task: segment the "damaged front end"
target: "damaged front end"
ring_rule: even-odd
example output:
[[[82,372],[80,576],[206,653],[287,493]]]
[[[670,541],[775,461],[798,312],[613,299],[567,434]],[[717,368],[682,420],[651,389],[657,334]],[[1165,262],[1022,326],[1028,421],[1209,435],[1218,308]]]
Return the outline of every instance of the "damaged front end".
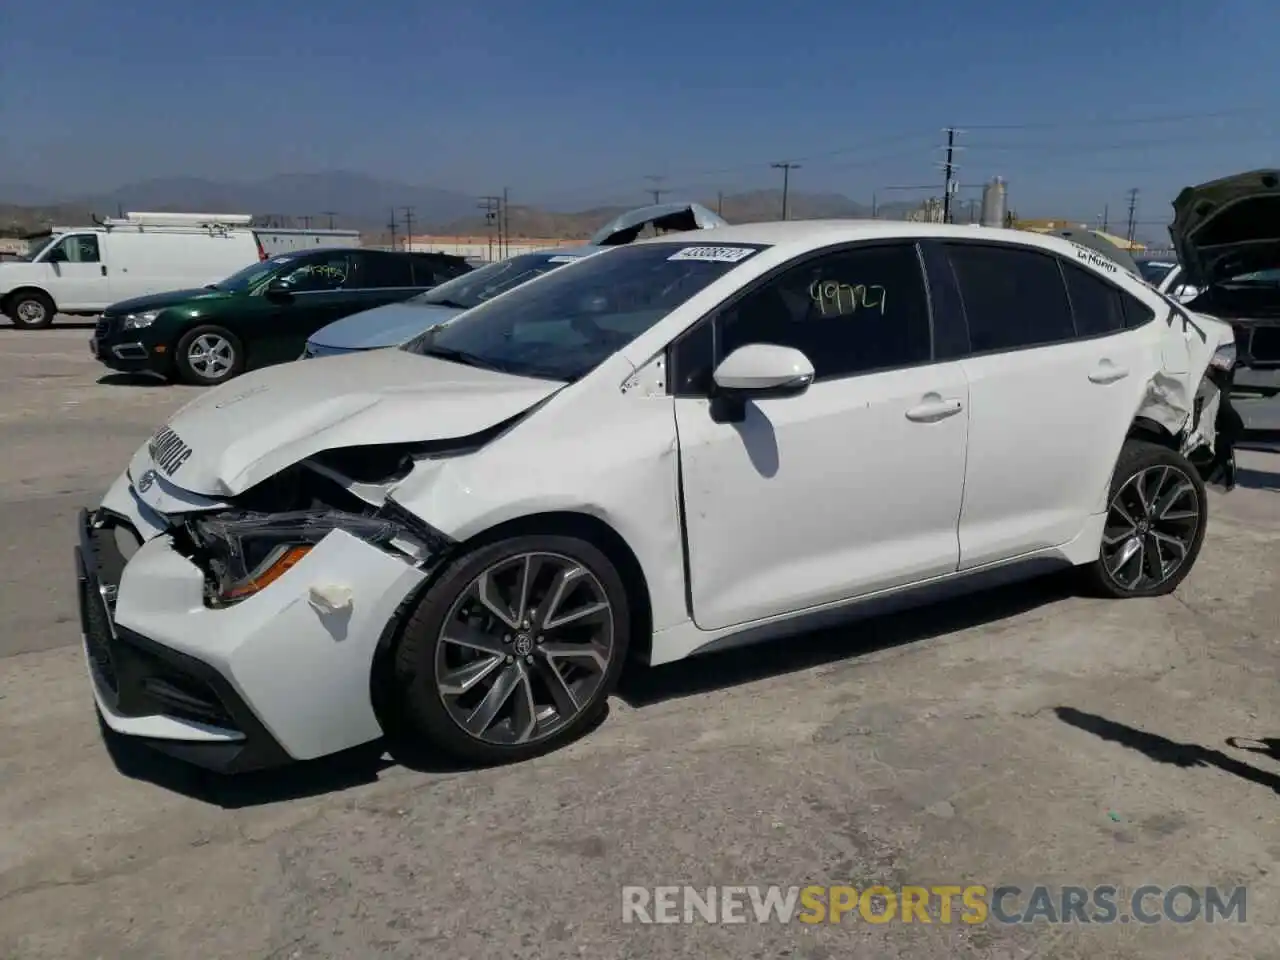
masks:
[[[420,568],[431,566],[448,551],[454,542],[388,498],[389,489],[411,470],[416,460],[406,449],[353,449],[328,452],[300,463],[246,491],[219,510],[184,515],[173,528],[174,545],[206,574],[206,605],[215,609],[234,605],[262,591],[294,567],[334,531],[340,531]],[[312,599],[324,606],[342,605],[334,598],[319,596]]]

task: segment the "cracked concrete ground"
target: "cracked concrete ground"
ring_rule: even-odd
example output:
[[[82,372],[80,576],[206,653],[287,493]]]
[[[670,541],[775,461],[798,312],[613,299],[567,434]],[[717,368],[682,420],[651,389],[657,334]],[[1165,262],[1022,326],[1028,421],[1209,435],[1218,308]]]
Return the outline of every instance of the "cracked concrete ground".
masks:
[[[637,675],[600,728],[567,750],[521,766],[474,772],[395,765],[373,750],[266,775],[225,782],[113,743],[114,763],[93,715],[77,641],[70,551],[74,509],[95,499],[135,446],[190,390],[100,383],[80,329],[24,334],[0,328],[0,875],[0,958],[222,958],[517,957],[1090,958],[1280,958],[1280,745],[1255,742],[1280,737],[1280,577],[1280,454],[1242,453],[1242,488],[1215,501],[1201,563],[1175,597],[1111,604],[1069,595],[1057,581],[1033,583],[948,605]],[[984,884],[1247,885],[1247,924],[1063,925],[641,925],[621,923],[621,887],[678,884]]]

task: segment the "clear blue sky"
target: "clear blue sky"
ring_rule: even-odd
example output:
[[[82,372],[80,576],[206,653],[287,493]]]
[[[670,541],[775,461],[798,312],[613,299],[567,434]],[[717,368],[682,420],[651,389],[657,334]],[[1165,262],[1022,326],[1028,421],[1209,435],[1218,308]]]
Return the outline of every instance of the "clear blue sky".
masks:
[[[1113,224],[1122,219],[1125,190],[1140,187],[1140,219],[1162,219],[1177,187],[1257,165],[1280,165],[1280,4],[1272,0],[1136,3],[1107,0],[898,0],[613,2],[490,0],[479,4],[400,0],[217,0],[207,3],[144,0],[15,2],[0,15],[0,182],[88,192],[163,175],[249,180],[277,173],[341,169],[478,194],[511,187],[514,200],[571,207],[644,198],[645,175],[660,174],[677,193],[779,185],[771,160],[799,159],[794,189],[836,191],[866,201],[878,187],[934,182],[943,126],[958,124],[962,183],[1004,175],[1019,213],[1093,215],[1109,202]]]

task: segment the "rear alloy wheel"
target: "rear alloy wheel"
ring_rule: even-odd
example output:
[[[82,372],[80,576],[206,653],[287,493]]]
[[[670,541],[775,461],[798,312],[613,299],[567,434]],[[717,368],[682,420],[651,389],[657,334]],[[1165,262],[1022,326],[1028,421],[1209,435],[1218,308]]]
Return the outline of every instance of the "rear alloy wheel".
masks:
[[[452,565],[428,592],[408,624],[396,658],[404,711],[419,735],[468,763],[516,760],[540,754],[574,737],[600,716],[620,673],[629,637],[629,612],[625,590],[616,569],[596,547],[575,537],[519,537],[480,550]]]
[[[1107,595],[1118,597],[1150,597],[1171,593],[1190,571],[1201,548],[1207,521],[1207,498],[1204,486],[1195,468],[1182,456],[1160,445],[1142,441],[1129,441],[1123,449],[1113,482],[1099,558],[1092,567],[1095,584]]]

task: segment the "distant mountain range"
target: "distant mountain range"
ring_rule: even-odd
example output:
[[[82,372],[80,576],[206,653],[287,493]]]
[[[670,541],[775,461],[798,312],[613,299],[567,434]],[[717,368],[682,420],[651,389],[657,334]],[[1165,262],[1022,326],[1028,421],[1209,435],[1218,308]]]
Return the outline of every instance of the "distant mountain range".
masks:
[[[465,234],[483,233],[487,228],[476,197],[453,191],[388,181],[353,172],[340,171],[308,174],[285,174],[250,182],[224,182],[195,178],[164,178],[138,182],[99,195],[65,195],[28,185],[0,183],[0,233],[33,232],[52,224],[71,225],[89,222],[90,215],[114,216],[123,211],[173,211],[247,213],[281,225],[298,226],[327,227],[330,223],[376,236],[384,234],[394,208],[399,232],[403,230],[403,207],[413,207],[414,232]],[[574,213],[558,213],[530,206],[511,206],[507,215],[512,237],[583,238],[629,206],[601,207]],[[839,194],[790,192],[790,215],[796,219],[870,217],[870,208]],[[779,219],[782,205],[780,189],[727,194],[720,203],[723,216],[732,223]],[[884,218],[899,218],[916,203],[883,204],[877,214]],[[713,210],[718,200],[693,197]]]

